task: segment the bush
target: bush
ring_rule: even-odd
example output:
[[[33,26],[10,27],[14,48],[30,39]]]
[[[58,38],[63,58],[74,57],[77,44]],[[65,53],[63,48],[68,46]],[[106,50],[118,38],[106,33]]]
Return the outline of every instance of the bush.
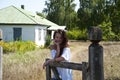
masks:
[[[72,40],[86,40],[87,38],[87,31],[85,30],[81,30],[73,29],[75,30],[68,31],[67,34],[68,38]]]
[[[30,41],[22,41],[8,42],[2,42],[4,41],[0,42],[0,44],[3,48],[3,52],[5,53],[9,53],[13,52],[18,53],[24,53],[28,51],[31,51],[36,49],[36,46],[34,42]]]
[[[108,21],[110,22],[104,22],[99,25],[102,30],[103,36],[103,40],[108,41],[113,41],[117,39],[117,37],[113,31],[112,32],[112,28],[111,25],[112,27],[112,22]]]
[[[51,41],[51,36],[49,34],[46,38],[45,48],[46,47],[48,47],[50,45]]]
[[[14,52],[15,51],[13,47],[13,44],[11,42],[9,43],[2,41],[1,40],[0,44],[3,48],[3,52],[5,53],[10,52]]]

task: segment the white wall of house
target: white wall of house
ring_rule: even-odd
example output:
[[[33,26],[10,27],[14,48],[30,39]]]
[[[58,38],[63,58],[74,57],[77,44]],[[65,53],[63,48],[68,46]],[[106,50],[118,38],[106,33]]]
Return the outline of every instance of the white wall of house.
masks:
[[[44,46],[44,45],[46,41],[45,38],[46,40],[46,35],[47,33],[46,28],[48,27],[44,27],[40,26],[42,27],[36,26],[35,29],[35,40],[36,44]]]
[[[14,35],[13,28],[21,28],[22,30],[22,36],[21,37],[23,41],[25,41],[29,40],[34,41],[35,39],[34,40],[35,31],[34,30],[34,26],[30,26],[29,24],[29,26],[25,25],[0,25],[1,30],[2,28],[3,34],[3,40],[6,41],[14,41],[14,36],[13,38]]]
[[[21,28],[22,30],[22,36],[21,37],[23,41],[33,41],[39,46],[44,45],[45,44],[46,30],[47,27],[40,26],[30,25],[0,25],[0,28],[3,32],[3,41],[14,41],[14,33],[13,28]]]
[[[29,41],[27,40],[34,41],[35,41],[35,26],[29,26],[31,25],[22,27],[22,40],[25,41]]]
[[[13,41],[13,29],[8,25],[0,25],[0,29],[2,30],[2,37],[4,41]]]

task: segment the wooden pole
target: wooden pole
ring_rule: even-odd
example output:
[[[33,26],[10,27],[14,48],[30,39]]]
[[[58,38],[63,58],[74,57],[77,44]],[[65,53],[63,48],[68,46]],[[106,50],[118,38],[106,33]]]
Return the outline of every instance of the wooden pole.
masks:
[[[88,70],[87,72],[88,68],[88,63],[86,62],[82,62],[82,80],[88,80]]]
[[[2,56],[3,50],[1,46],[0,47],[0,80],[2,80]]]
[[[46,65],[46,80],[51,80],[51,67],[48,65]],[[48,60],[47,58],[46,61]]]
[[[51,67],[52,70],[55,76],[56,80],[61,80],[61,77],[60,79],[59,74],[56,67]]]
[[[102,39],[102,32],[100,28],[98,27],[92,27],[89,31],[89,38],[92,43],[89,47],[89,72],[90,80],[104,80],[104,76],[103,65],[103,48],[99,43]]]

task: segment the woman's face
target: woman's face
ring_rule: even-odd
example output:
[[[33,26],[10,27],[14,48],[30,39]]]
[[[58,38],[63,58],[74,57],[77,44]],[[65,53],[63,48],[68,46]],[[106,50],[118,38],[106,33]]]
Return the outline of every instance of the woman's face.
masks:
[[[55,35],[55,42],[56,42],[60,44],[62,43],[62,38],[61,34],[57,33]]]

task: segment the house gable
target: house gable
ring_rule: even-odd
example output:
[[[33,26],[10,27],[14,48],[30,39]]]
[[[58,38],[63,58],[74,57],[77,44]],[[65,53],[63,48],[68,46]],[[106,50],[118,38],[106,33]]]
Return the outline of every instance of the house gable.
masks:
[[[11,24],[9,23],[14,24],[36,24],[36,22],[35,21],[31,19],[21,11],[15,7],[13,6],[9,6],[11,7],[7,7],[0,10],[0,23],[5,23],[3,24],[7,23],[5,24]]]
[[[46,26],[48,27],[49,26],[60,26],[56,24],[40,16],[38,16],[38,15],[23,9],[15,7],[16,6],[11,6],[1,9],[0,10],[0,24],[34,24]]]

